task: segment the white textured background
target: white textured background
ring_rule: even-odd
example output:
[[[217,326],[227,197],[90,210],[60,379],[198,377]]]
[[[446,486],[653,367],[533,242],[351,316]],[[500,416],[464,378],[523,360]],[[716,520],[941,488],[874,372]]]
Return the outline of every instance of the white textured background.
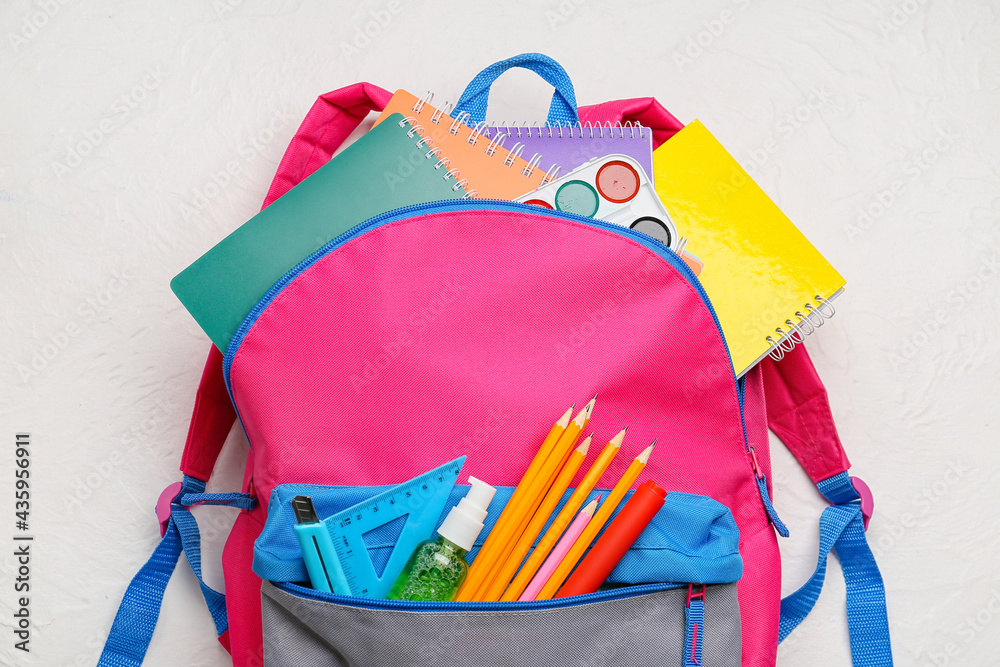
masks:
[[[542,51],[558,59],[572,75],[580,103],[652,94],[684,122],[701,118],[849,281],[834,320],[809,340],[854,467],[876,491],[877,509],[870,533],[886,583],[898,665],[1000,665],[1000,529],[997,524],[1000,249],[1000,92],[1000,2],[962,0],[622,2],[573,0],[507,3],[404,2],[367,43],[345,48],[390,2],[356,3],[218,0],[198,3],[9,0],[0,7],[0,297],[3,307],[0,402],[0,665],[94,666],[125,586],[159,539],[151,508],[162,488],[174,480],[208,340],[167,288],[170,278],[257,211],[286,144],[318,94],[360,80],[453,100],[481,67],[523,51]],[[169,587],[147,665],[227,665],[190,570],[183,560]],[[13,439],[18,430],[32,433],[32,654],[13,651],[12,623]],[[782,542],[786,593],[797,588],[814,568],[821,499],[786,451],[776,446],[776,503],[793,536]],[[849,665],[842,576],[832,563],[823,597],[812,615],[778,651],[787,665]],[[504,75],[492,95],[491,118],[542,119],[551,89],[529,72]],[[197,512],[208,541],[205,563],[210,583],[221,585],[219,550],[233,510],[205,508]],[[246,444],[233,434],[212,489],[237,489]],[[217,188],[212,179],[232,161],[240,170]]]

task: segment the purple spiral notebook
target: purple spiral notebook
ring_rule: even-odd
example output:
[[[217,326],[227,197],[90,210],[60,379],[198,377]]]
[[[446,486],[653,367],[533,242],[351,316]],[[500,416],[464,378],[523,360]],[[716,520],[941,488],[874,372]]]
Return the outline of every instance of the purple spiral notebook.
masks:
[[[536,167],[545,173],[555,165],[560,167],[560,174],[564,175],[594,158],[612,154],[624,154],[637,160],[651,183],[653,178],[652,159],[652,131],[647,127],[628,125],[602,126],[499,125],[489,125],[482,130],[482,137],[495,141],[498,133],[503,139],[497,153],[504,149],[510,151],[519,143],[524,146],[519,156],[530,161],[537,153],[542,157]]]

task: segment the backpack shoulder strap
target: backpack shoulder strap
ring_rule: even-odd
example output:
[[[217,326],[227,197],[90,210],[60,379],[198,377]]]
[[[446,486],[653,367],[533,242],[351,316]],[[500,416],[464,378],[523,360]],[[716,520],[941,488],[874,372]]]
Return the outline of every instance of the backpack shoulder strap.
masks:
[[[761,364],[766,400],[768,426],[782,441],[793,454],[816,484],[848,470],[850,465],[834,424],[826,390],[804,346],[799,344],[778,363],[767,357]]]
[[[769,427],[784,442],[831,505],[825,509],[820,519],[819,556],[816,571],[801,588],[782,600],[779,630],[779,642],[789,635],[812,610],[823,587],[828,556],[832,549],[840,560],[846,581],[847,599],[846,603],[853,665],[886,667],[893,664],[883,581],[866,538],[867,521],[871,511],[867,485],[848,475],[850,465],[834,425],[826,391],[804,346],[799,344],[779,362],[766,358],[761,364]]]
[[[236,417],[223,376],[221,351],[211,346],[195,399],[195,403],[180,466],[184,482],[168,488],[160,508],[169,505],[169,517],[160,515],[162,539],[147,562],[134,577],[124,595],[97,667],[137,667],[142,664],[157,622],[166,586],[182,551],[194,571],[214,622],[220,643],[229,651],[225,596],[207,586],[202,579],[199,530],[189,507],[198,504],[222,505],[248,510],[256,501],[246,493],[206,494],[204,490]],[[392,96],[388,91],[368,83],[359,83],[324,94],[313,105],[285,152],[262,208],[267,206],[325,163],[371,111],[380,111]]]
[[[194,407],[180,466],[180,470],[183,474],[205,482],[209,480],[220,452],[236,419],[236,413],[228,394],[223,373],[223,354],[213,345],[210,350],[196,394]]]
[[[581,123],[590,122],[596,124],[613,123],[630,123],[637,124],[650,128],[653,134],[653,146],[654,150],[685,126],[653,97],[614,100],[598,104],[579,107],[579,115]]]

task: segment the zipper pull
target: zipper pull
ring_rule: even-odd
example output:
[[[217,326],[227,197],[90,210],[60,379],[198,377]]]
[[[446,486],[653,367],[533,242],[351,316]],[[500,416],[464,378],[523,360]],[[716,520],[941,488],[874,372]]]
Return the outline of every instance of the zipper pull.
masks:
[[[684,667],[695,667],[701,665],[702,655],[702,638],[704,623],[704,610],[705,584],[689,584],[685,610],[685,641],[683,661]]]

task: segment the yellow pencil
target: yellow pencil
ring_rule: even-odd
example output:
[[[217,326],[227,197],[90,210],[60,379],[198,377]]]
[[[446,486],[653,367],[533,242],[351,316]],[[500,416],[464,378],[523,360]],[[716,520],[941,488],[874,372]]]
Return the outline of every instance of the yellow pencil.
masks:
[[[530,481],[524,494],[497,538],[496,547],[491,553],[490,567],[471,600],[482,601],[492,585],[498,573],[498,567],[507,559],[552,482],[557,471],[565,461],[581,432],[588,422],[597,397],[595,396],[569,424],[536,476]],[[490,538],[496,532],[495,528],[491,533]]]
[[[617,455],[622,444],[627,427],[611,439],[587,473],[534,550],[500,600],[517,600],[529,583],[595,486],[600,478]]]
[[[482,599],[487,602],[499,600],[514,574],[565,492],[576,475],[587,455],[592,438],[591,434],[573,451],[568,460],[556,477],[538,508],[534,513],[508,557],[500,566],[492,585]]]
[[[508,502],[504,508],[472,564],[467,577],[456,597],[456,601],[470,601],[483,579],[490,570],[493,563],[491,554],[498,544],[498,539],[501,531],[509,519],[523,494],[558,442],[569,424],[574,406],[571,406],[553,425]]]
[[[552,598],[581,558],[584,552],[607,521],[626,493],[644,468],[656,441],[636,457],[612,491],[608,498],[588,524],[584,531],[570,549],[549,580],[539,593],[536,599],[543,600]]]

